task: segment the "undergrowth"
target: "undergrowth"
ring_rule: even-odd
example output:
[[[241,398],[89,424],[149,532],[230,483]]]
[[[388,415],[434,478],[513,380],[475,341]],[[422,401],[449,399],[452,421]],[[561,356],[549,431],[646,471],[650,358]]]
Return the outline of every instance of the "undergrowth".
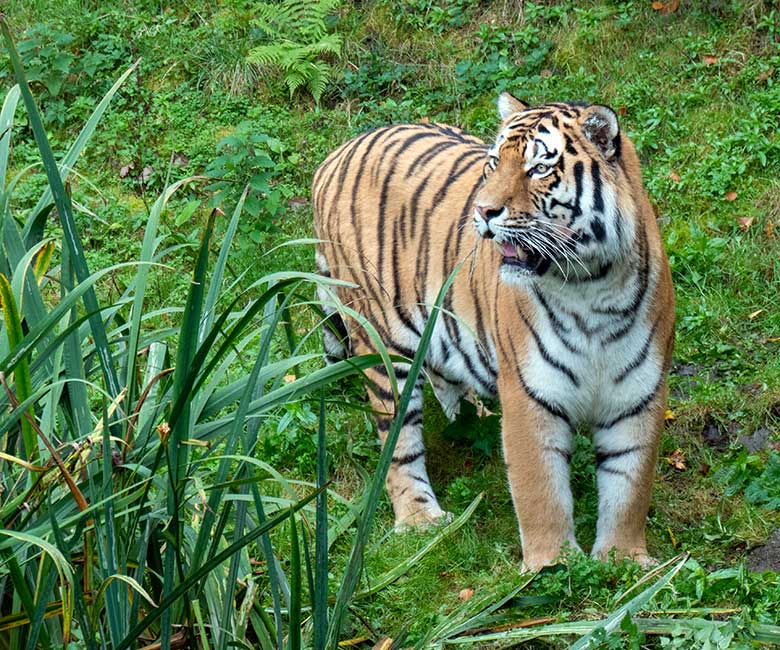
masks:
[[[591,634],[600,647],[750,647],[757,625],[779,624],[780,582],[760,559],[779,522],[780,314],[776,304],[780,280],[780,84],[780,12],[759,0],[680,3],[671,10],[653,9],[653,3],[609,0],[531,2],[402,0],[324,3],[314,32],[258,24],[257,1],[90,3],[62,0],[55,15],[44,0],[9,0],[5,6],[52,149],[65,151],[123,69],[141,59],[114,97],[67,182],[90,269],[110,269],[94,285],[101,304],[117,305],[134,285],[137,268],[118,265],[139,259],[151,209],[172,184],[189,177],[206,177],[177,187],[158,218],[166,272],[149,272],[141,350],[164,330],[176,345],[190,276],[204,245],[215,259],[230,228],[232,210],[249,186],[230,257],[226,261],[222,300],[260,296],[254,282],[270,272],[313,269],[310,244],[276,245],[312,236],[309,189],[312,173],[327,154],[352,135],[385,123],[423,119],[451,122],[488,139],[496,130],[495,99],[504,88],[532,103],[559,99],[611,104],[640,153],[646,187],[657,208],[677,292],[677,335],[668,415],[648,529],[651,552],[662,560],[690,551],[674,578],[637,612],[604,631],[573,627],[545,638],[506,637],[489,641],[497,647],[569,647],[575,637]],[[411,648],[455,620],[491,616],[483,629],[528,622],[540,627],[604,621],[623,604],[619,597],[642,578],[631,563],[604,564],[574,555],[566,567],[545,571],[489,616],[484,611],[520,585],[518,538],[493,421],[469,413],[451,428],[428,394],[425,431],[431,476],[445,508],[458,515],[484,494],[470,520],[407,566],[437,533],[393,536],[390,506],[381,500],[360,589],[394,576],[389,584],[353,602],[341,638],[366,648],[386,634]],[[363,493],[380,455],[359,380],[349,380],[328,388],[326,463],[337,508]],[[265,415],[254,454],[287,481],[316,479],[319,402],[314,398],[286,403]],[[48,186],[29,120],[20,110],[15,119],[13,149],[3,181],[17,178],[7,210],[12,223],[24,224]],[[596,501],[591,440],[580,435],[574,461],[577,537],[593,540]],[[235,604],[261,603],[258,618],[272,611],[266,567],[248,557]],[[301,308],[290,329],[306,355],[320,351],[313,330],[320,317]],[[332,576],[343,575],[355,524],[345,518],[331,548]],[[214,487],[213,479],[195,472],[187,487],[195,514]],[[240,348],[233,353],[224,375],[236,379],[253,365]],[[284,572],[292,565],[290,530],[274,537]],[[280,58],[256,57],[269,44],[309,72],[290,74]],[[268,342],[270,359],[289,356],[288,334],[281,331]],[[60,219],[42,220],[39,241],[62,240]],[[3,565],[3,617],[21,609],[8,593],[8,564]],[[313,357],[279,376],[289,380],[319,367]],[[16,80],[6,59],[0,69],[4,97]],[[120,307],[113,349],[124,349]],[[90,402],[95,428],[103,400],[95,393]],[[42,298],[53,302],[61,289],[49,280]],[[149,538],[162,548],[167,538],[154,525]],[[87,369],[98,369],[92,348],[87,348]],[[311,290],[301,289],[301,305],[312,298]],[[213,237],[201,235],[213,218]],[[156,584],[152,567],[145,590]],[[231,510],[247,497],[237,492]],[[167,509],[160,484],[159,508]]]

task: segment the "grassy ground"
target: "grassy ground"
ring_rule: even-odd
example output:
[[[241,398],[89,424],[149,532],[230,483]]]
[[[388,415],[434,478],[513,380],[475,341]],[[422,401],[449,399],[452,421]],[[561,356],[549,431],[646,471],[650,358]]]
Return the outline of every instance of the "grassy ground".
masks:
[[[496,129],[495,98],[505,88],[527,101],[579,100],[612,105],[640,151],[646,185],[661,218],[677,291],[677,338],[668,424],[663,443],[648,530],[651,553],[665,559],[685,549],[693,554],[681,579],[655,599],[657,609],[734,608],[757,620],[779,624],[780,581],[774,573],[750,573],[745,562],[780,523],[780,463],[776,463],[780,424],[780,136],[780,15],[767,1],[684,2],[666,14],[646,2],[440,2],[433,0],[370,0],[342,5],[333,28],[344,40],[341,58],[331,60],[333,78],[317,107],[304,91],[290,98],[279,76],[244,61],[259,35],[251,26],[252,2],[64,2],[53,17],[46,2],[9,0],[5,10],[17,31],[34,38],[26,57],[48,72],[33,78],[54,143],[65,143],[118,73],[139,56],[143,58],[82,160],[72,187],[94,264],[122,261],[140,246],[147,208],[168,179],[209,172],[229,179],[222,189],[226,204],[250,180],[256,181],[258,208],[241,223],[241,243],[231,271],[246,284],[262,272],[284,268],[312,269],[311,250],[303,244],[263,254],[285,240],[310,236],[309,181],[318,163],[343,140],[374,125],[425,118],[457,124],[489,139]],[[446,425],[433,400],[427,400],[426,425],[431,475],[444,507],[458,514],[481,492],[486,495],[469,523],[444,541],[395,584],[355,604],[348,634],[376,639],[383,633],[415,640],[458,605],[466,587],[481,595],[517,584],[520,546],[492,423],[475,424],[475,442],[441,434]],[[587,618],[611,609],[617,595],[637,581],[640,569],[629,564],[613,566],[574,557],[568,569],[544,573],[511,602],[513,618]],[[369,418],[362,408],[359,384],[349,384],[334,399],[356,404],[330,411],[331,466],[339,492],[354,495],[379,453]],[[314,471],[313,406],[292,404],[264,434],[264,458],[293,478],[311,478]],[[197,230],[212,204],[211,178],[174,201],[162,226],[181,247],[169,260],[182,271],[191,268]],[[425,545],[431,534],[390,535],[391,509],[385,503],[366,568],[366,585]],[[596,495],[589,440],[581,436],[575,460],[577,537],[587,546],[594,536]],[[154,291],[160,302],[186,290],[187,272],[154,275]],[[37,196],[43,178],[33,172],[22,185],[18,209]],[[23,141],[16,146],[14,163],[19,170],[33,155],[33,144]],[[256,157],[265,150],[274,161],[273,174],[264,182]],[[122,287],[121,273],[101,288],[106,296]],[[278,143],[252,142],[252,134],[272,135]],[[681,636],[673,647],[705,647]],[[237,139],[219,152],[216,143],[233,134]],[[276,211],[262,200],[264,193],[279,201]],[[218,174],[213,160],[228,151]],[[740,615],[729,624],[739,632]]]

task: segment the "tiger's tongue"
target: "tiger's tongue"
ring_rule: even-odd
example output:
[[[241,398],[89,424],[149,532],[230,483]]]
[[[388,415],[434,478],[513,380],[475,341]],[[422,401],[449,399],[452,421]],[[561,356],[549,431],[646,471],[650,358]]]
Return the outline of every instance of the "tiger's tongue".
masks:
[[[501,245],[502,254],[506,257],[513,258],[517,258],[522,260],[526,258],[527,254],[523,250],[516,246],[506,242]]]

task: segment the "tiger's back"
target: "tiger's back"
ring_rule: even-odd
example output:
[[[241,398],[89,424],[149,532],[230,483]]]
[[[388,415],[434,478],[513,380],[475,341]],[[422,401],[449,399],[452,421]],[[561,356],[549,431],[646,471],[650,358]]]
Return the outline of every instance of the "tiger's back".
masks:
[[[420,332],[427,317],[425,307],[454,267],[455,260],[462,258],[473,245],[473,237],[465,228],[470,220],[473,200],[480,181],[486,147],[481,141],[454,128],[435,124],[412,124],[380,128],[353,139],[330,156],[318,170],[313,182],[316,237],[338,245],[320,247],[320,270],[326,269],[337,278],[358,282],[362,290],[344,293],[356,308],[381,328],[385,343],[400,353],[414,349],[409,343]]]

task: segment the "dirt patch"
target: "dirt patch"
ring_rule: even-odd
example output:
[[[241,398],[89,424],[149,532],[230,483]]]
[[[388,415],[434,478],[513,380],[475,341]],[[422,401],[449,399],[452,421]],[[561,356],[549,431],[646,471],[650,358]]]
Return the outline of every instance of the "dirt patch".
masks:
[[[754,549],[748,554],[746,564],[748,569],[752,572],[760,573],[768,570],[775,571],[780,571],[780,529],[776,529],[766,542],[765,544]]]

